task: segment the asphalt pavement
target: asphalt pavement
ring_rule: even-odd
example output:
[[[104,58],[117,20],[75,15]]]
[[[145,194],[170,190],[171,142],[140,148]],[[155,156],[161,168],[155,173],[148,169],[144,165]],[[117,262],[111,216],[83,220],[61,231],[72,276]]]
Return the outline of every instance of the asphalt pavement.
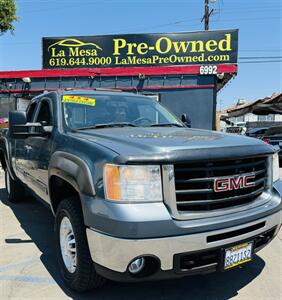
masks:
[[[4,187],[3,174],[0,170],[0,299],[41,299],[86,299],[105,300],[110,299],[119,300],[123,299],[136,300],[148,300],[152,299],[161,300],[171,299],[175,300],[208,299],[240,299],[249,300],[282,299],[282,230],[271,244],[256,255],[253,261],[242,268],[222,273],[215,273],[206,275],[187,277],[179,280],[139,283],[125,283],[109,282],[100,290],[84,294],[77,294],[68,289],[63,282],[58,271],[54,249],[53,226],[53,217],[50,211],[40,202],[31,198],[20,204],[8,204]]]

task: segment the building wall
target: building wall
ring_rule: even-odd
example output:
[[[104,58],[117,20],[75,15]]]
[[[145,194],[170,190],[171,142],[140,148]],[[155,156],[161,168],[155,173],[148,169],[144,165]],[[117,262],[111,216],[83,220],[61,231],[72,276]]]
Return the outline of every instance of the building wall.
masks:
[[[192,89],[190,90],[181,90],[165,92],[160,93],[160,102],[179,117],[185,112],[191,121],[191,127],[195,128],[208,129],[215,129],[215,121],[214,98],[214,89]]]
[[[278,114],[261,115],[257,115],[250,113],[249,113],[239,117],[230,118],[230,121],[234,123],[235,124],[238,122],[249,122],[266,121],[282,121],[282,115]]]
[[[30,91],[39,90],[65,88],[74,88],[78,89],[91,88],[114,88],[132,92],[153,95],[165,106],[179,117],[185,112],[191,120],[191,124],[193,128],[215,129],[216,99],[215,76],[211,75],[200,76],[198,75],[157,75],[155,76],[148,76],[141,78],[138,76],[126,76],[104,77],[100,76],[88,77],[43,78],[31,78],[31,84],[24,86],[24,91],[27,95]],[[0,98],[1,96],[1,88],[6,89],[8,85],[12,89],[23,89],[23,83],[21,79],[10,79],[3,83],[3,88],[0,83]],[[0,101],[0,111],[2,105]]]
[[[17,109],[16,108],[16,98],[10,95],[6,95],[2,94],[2,96],[0,93],[0,118],[7,118],[9,113],[9,111]]]

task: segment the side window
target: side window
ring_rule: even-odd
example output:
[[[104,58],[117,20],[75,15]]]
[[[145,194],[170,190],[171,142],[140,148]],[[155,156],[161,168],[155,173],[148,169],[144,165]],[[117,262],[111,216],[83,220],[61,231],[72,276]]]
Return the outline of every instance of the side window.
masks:
[[[33,117],[35,112],[36,107],[36,103],[33,103],[29,105],[27,109],[27,122],[32,122]]]
[[[50,106],[48,102],[43,100],[41,103],[40,107],[39,112],[35,121],[36,122],[40,122],[38,123],[44,122],[45,127],[46,126],[50,126],[54,124],[53,123],[51,111]]]

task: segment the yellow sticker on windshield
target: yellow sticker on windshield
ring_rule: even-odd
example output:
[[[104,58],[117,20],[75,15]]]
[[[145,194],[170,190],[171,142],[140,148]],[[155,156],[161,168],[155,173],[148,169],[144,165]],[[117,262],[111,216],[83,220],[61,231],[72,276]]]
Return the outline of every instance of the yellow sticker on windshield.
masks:
[[[95,106],[96,104],[96,99],[87,97],[80,96],[68,95],[63,95],[62,100],[63,103],[69,103],[85,105],[91,106]]]

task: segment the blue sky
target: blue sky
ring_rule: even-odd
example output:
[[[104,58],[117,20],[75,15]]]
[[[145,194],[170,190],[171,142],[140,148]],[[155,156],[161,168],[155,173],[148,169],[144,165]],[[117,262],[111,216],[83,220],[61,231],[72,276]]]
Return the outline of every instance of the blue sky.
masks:
[[[203,15],[204,0],[52,0],[17,0],[19,22],[15,22],[15,31],[14,35],[7,33],[0,37],[0,70],[18,70],[41,69],[41,37],[48,36],[99,35],[106,34],[141,33],[188,31],[202,30],[204,25],[200,22]],[[270,95],[274,92],[282,91],[282,0],[217,0],[215,4],[210,4],[210,8],[214,8],[217,12],[211,17],[210,30],[239,28],[239,57],[278,57],[269,60],[280,60],[280,64],[276,62],[268,63],[239,63],[239,71],[237,77],[230,82],[218,95],[218,105],[222,107],[228,107],[240,98],[252,100]]]

